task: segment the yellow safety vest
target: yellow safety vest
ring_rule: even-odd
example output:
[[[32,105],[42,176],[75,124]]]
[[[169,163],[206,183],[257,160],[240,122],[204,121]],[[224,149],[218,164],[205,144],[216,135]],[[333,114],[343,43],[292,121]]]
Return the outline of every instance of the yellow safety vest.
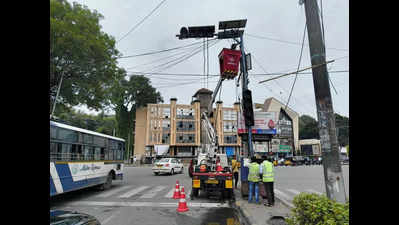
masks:
[[[236,160],[232,160],[232,166],[233,172],[239,172],[238,166],[238,162]]]
[[[254,162],[250,164],[249,167],[248,181],[254,182],[258,182],[260,181],[259,172],[259,164]]]
[[[274,182],[274,167],[272,163],[266,160],[264,161],[263,161],[261,165],[262,167],[263,172],[262,179],[263,182]]]

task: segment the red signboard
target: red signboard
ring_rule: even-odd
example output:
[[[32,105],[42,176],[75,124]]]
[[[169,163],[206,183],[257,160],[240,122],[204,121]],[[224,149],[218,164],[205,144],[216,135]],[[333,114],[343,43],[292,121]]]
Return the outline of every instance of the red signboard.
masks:
[[[234,79],[234,77],[238,75],[240,59],[241,55],[241,51],[224,48],[223,48],[219,55],[220,70],[221,76],[222,78],[229,79]]]

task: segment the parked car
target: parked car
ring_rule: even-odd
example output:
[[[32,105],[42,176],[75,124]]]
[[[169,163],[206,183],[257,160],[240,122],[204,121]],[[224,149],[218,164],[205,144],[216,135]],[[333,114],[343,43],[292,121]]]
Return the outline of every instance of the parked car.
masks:
[[[308,157],[304,157],[304,164],[307,165],[311,165],[311,159]]]
[[[154,165],[152,168],[153,173],[156,175],[158,175],[162,173],[168,173],[172,175],[178,172],[181,173],[183,173],[184,169],[184,167],[180,160],[175,158],[162,158],[156,163],[154,163]]]
[[[292,166],[293,164],[291,160],[289,159],[285,159],[284,161],[284,165],[287,166]]]
[[[50,225],[101,225],[101,223],[93,216],[83,213],[69,211],[59,210],[50,210]]]

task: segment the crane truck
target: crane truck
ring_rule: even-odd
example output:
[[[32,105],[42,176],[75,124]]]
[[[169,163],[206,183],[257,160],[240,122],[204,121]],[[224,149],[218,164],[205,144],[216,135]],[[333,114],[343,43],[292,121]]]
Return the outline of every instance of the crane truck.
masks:
[[[228,159],[226,153],[221,152],[218,147],[218,138],[214,128],[208,118],[212,111],[212,105],[220,86],[224,79],[220,78],[212,97],[212,99],[208,107],[208,112],[204,111],[201,116],[201,122],[202,130],[205,134],[206,138],[203,142],[201,150],[198,154],[192,177],[192,185],[191,200],[199,196],[199,192],[205,192],[207,196],[209,196],[214,193],[219,193],[222,200],[234,198],[232,180],[233,176],[231,168],[228,163]]]

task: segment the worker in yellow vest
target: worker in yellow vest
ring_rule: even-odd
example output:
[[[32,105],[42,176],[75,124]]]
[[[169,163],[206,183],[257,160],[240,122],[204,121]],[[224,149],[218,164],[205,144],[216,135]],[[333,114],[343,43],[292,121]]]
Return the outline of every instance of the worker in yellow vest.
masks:
[[[255,192],[255,196],[256,204],[259,204],[259,182],[261,181],[260,177],[258,159],[254,157],[251,158],[251,164],[250,162],[249,169],[248,180],[249,188],[248,203],[251,203],[252,201],[253,192]]]
[[[271,207],[274,206],[275,201],[274,198],[274,166],[270,158],[270,162],[267,157],[266,157],[260,166],[260,173],[262,174],[262,178],[263,186],[264,186],[268,202],[267,206]],[[266,207],[266,202],[264,204]]]
[[[232,169],[234,177],[234,182],[236,190],[237,188],[238,181],[239,175],[238,177],[239,173],[239,164],[236,159],[233,159],[232,162]]]

